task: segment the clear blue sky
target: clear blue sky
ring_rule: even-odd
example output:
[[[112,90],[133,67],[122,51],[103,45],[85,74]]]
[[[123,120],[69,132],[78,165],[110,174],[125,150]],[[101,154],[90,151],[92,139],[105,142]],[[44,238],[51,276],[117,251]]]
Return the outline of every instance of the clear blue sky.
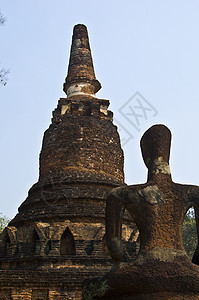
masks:
[[[121,136],[125,137],[124,127],[134,138],[124,145],[126,182],[132,184],[146,181],[146,169],[143,163],[140,152],[139,141],[144,131],[153,124],[162,123],[166,125],[171,129],[173,136],[171,158],[170,163],[174,181],[184,183],[199,184],[199,143],[198,139],[199,115],[199,2],[195,0],[186,1],[182,0],[168,1],[151,0],[131,1],[103,0],[99,1],[35,0],[20,0],[16,1],[6,0],[0,3],[1,12],[7,19],[5,26],[0,27],[1,46],[0,51],[0,68],[4,67],[10,69],[9,80],[6,87],[0,86],[1,114],[1,124],[0,131],[1,143],[0,152],[1,212],[11,218],[16,214],[18,206],[25,200],[29,189],[38,179],[38,163],[43,134],[50,124],[52,112],[56,106],[59,98],[64,96],[62,87],[66,74],[69,56],[73,25],[80,23],[85,24],[88,28],[96,75],[103,87],[97,96],[111,101],[110,107],[121,126]],[[126,103],[137,91],[148,101],[149,108],[153,107],[155,111],[146,111],[147,115],[138,118],[140,122],[137,131],[134,126],[136,120],[132,115],[128,115],[128,109],[136,108],[138,101],[135,97],[123,108]],[[123,114],[119,113],[122,107]]]

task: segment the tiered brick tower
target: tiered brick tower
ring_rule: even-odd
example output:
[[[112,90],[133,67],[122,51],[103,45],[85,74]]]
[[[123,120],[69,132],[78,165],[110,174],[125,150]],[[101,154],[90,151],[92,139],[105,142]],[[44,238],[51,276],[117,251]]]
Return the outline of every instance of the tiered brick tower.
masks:
[[[113,188],[124,184],[123,165],[123,152],[121,148],[116,126],[112,125],[112,112],[108,111],[109,101],[96,98],[95,94],[101,87],[95,76],[86,26],[77,24],[74,29],[68,73],[64,86],[67,97],[59,100],[58,105],[53,114],[52,124],[45,133],[40,158],[40,169],[38,182],[31,188],[25,201],[19,208],[19,212],[0,236],[0,299],[81,299],[81,284],[84,279],[104,274],[110,269],[111,260],[105,249],[103,241],[104,231],[104,212],[107,193]],[[128,225],[128,216],[123,229],[126,241],[132,241],[131,229]]]

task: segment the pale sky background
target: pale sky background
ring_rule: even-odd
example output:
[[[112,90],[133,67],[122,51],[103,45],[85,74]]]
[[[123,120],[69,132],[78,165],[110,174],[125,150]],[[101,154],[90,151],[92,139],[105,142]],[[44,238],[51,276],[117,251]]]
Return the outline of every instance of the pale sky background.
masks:
[[[124,145],[126,182],[130,184],[146,182],[146,170],[141,157],[139,141],[144,131],[154,124],[163,123],[169,127],[173,135],[171,157],[170,164],[174,181],[199,185],[199,143],[198,139],[199,119],[199,0],[167,0],[163,1],[157,0],[124,1],[110,0],[93,1],[45,0],[6,0],[0,2],[0,10],[7,19],[5,26],[0,26],[0,67],[10,69],[9,80],[7,86],[0,86],[1,121],[0,134],[1,139],[0,156],[1,171],[0,176],[1,189],[0,212],[11,218],[17,213],[17,208],[26,199],[29,188],[38,180],[38,164],[43,134],[50,124],[51,118],[51,113],[57,105],[58,98],[65,97],[62,87],[67,71],[73,26],[81,22],[88,27],[90,42],[97,79],[102,83],[102,90],[96,94],[100,98],[109,99],[111,103],[110,107],[121,126],[121,134],[124,139],[126,134],[123,128],[127,129],[134,138]],[[118,111],[138,91],[154,109],[154,111],[147,111],[146,119],[140,117],[139,132],[132,125],[135,121],[134,116],[129,116],[131,124],[124,115],[128,112],[123,110],[123,115]],[[126,108],[137,106],[135,97]],[[155,110],[157,114],[153,116]]]

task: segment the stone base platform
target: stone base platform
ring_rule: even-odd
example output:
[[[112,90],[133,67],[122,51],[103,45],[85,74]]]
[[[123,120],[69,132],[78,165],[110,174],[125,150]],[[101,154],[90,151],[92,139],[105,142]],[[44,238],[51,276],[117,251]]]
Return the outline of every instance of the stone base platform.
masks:
[[[199,267],[191,263],[188,257],[185,255],[183,256],[179,256],[173,259],[173,261],[162,261],[158,259],[148,259],[142,262],[138,260],[113,269],[106,275],[100,278],[98,278],[86,282],[83,291],[83,300],[99,299],[108,300],[112,299],[117,300],[130,299],[141,300],[157,300],[161,299],[165,300],[190,299],[199,299]]]

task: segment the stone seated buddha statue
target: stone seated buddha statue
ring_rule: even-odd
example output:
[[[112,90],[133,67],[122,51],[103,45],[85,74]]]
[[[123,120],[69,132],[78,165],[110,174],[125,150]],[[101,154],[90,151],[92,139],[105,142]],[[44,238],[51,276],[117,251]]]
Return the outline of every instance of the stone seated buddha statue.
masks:
[[[171,132],[165,125],[154,125],[145,132],[141,140],[141,148],[144,162],[148,169],[148,179],[146,183],[142,184],[118,187],[111,191],[106,204],[106,240],[108,249],[115,263],[113,268],[108,274],[101,278],[97,278],[87,283],[84,289],[84,299],[174,299],[199,299],[199,267],[191,262],[185,252],[182,239],[182,226],[185,214],[190,207],[195,206],[196,210],[199,203],[199,187],[191,185],[183,185],[172,182],[169,164],[171,137]],[[121,239],[123,214],[125,210],[128,210],[136,224],[140,233],[140,249],[137,258],[128,262],[127,256],[123,248]],[[194,257],[194,263],[198,262],[198,251],[196,251]]]

